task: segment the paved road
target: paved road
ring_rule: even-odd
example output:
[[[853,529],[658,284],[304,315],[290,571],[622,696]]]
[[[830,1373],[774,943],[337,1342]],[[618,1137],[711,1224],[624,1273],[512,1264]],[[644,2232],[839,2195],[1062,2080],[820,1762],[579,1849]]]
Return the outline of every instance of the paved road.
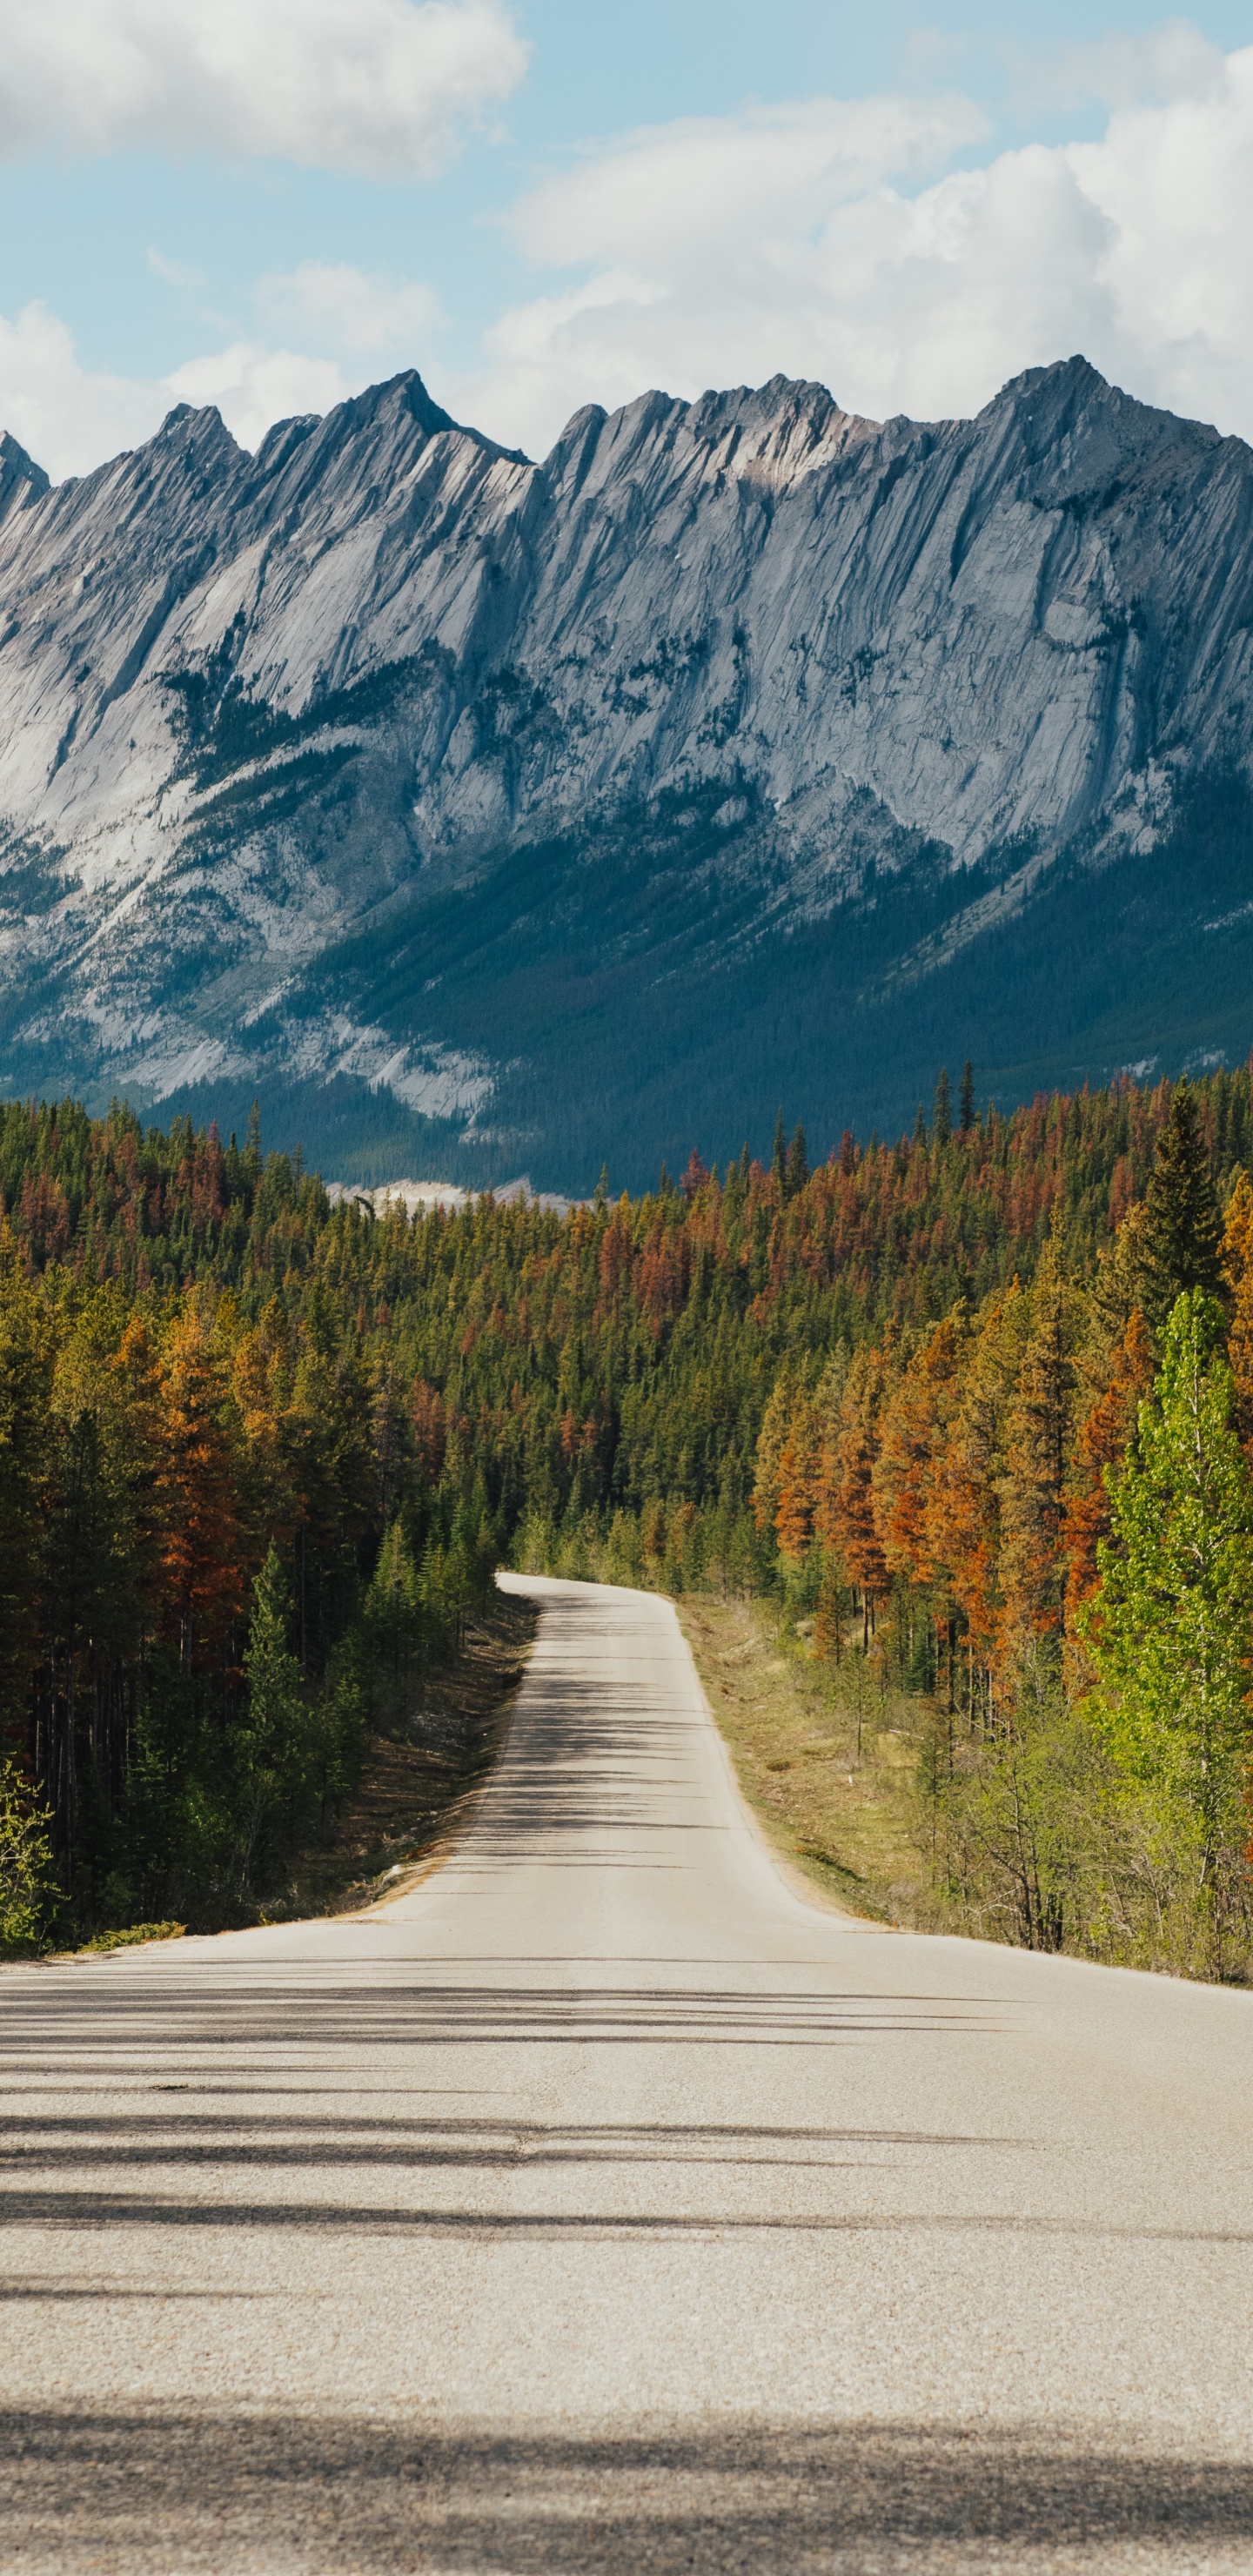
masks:
[[[455,1858],[385,1914],[185,1943],[0,1977],[7,2205],[3,2253],[5,2569],[181,2576],[423,2569],[453,2576],[811,2571],[1253,2569],[1253,1998],[879,1930],[815,1911],[784,1887],[747,1826],[671,1610],[612,1588],[527,1582],[545,1609],[505,1760]]]

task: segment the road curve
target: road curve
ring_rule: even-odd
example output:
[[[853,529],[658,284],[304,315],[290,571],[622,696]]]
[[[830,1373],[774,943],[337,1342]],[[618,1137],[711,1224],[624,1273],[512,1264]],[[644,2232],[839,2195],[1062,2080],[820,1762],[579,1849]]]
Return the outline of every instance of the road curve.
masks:
[[[184,1943],[0,1976],[5,2141],[0,2569],[149,2576],[339,2576],[385,2569],[499,2576],[926,2570],[1250,2570],[1253,2558],[1253,1997],[880,1929],[812,1909],[781,1882],[747,1822],[670,1606],[614,1588],[506,1577],[544,1610],[505,1755],[458,1850],[423,1886],[381,1913]]]

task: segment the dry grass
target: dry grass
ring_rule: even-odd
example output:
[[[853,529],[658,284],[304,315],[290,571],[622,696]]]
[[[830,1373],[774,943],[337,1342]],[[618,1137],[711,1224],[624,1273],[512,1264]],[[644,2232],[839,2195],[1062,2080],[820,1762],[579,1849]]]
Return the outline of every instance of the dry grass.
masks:
[[[462,1656],[427,1686],[403,1732],[372,1738],[357,1795],[339,1821],[329,1845],[302,1857],[285,1904],[268,1908],[268,1920],[354,1911],[414,1885],[436,1864],[459,1829],[501,1746],[536,1623],[536,1612],[528,1601],[501,1593],[468,1631]]]
[[[865,1916],[914,1926],[929,1920],[926,1868],[918,1844],[918,1759],[927,1716],[923,1704],[890,1693],[883,1699],[873,1672],[857,1655],[846,1655],[839,1672],[812,1659],[805,1640],[762,1603],[688,1594],[675,1603],[711,1707],[729,1748],[741,1789],[779,1853],[842,1907]]]

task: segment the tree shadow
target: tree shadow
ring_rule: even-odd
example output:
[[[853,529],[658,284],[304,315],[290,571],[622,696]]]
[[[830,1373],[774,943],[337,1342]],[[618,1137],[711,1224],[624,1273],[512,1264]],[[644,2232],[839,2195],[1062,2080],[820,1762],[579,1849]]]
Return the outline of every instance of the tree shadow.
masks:
[[[8,2531],[18,2565],[40,2571],[125,2568],[128,2576],[168,2576],[168,2570],[281,2570],[285,2576],[428,2569],[446,2576],[530,2576],[561,2569],[587,2576],[781,2576],[872,2576],[872,2571],[1053,2571],[1061,2553],[1090,2571],[1148,2564],[1172,2570],[1244,2566],[1253,2536],[1253,2469],[1248,2464],[1069,2446],[1053,2429],[995,2433],[952,2426],[722,2427],[653,2438],[546,2435],[496,2439],[316,2417],[26,2412],[0,2418]]]

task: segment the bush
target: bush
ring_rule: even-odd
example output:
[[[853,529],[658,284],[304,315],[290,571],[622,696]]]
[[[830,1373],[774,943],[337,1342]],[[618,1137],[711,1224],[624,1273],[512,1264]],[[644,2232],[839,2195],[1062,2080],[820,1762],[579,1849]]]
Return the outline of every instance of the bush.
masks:
[[[48,1832],[49,1813],[35,1804],[28,1784],[12,1758],[0,1765],[0,1952],[19,1952],[39,1946],[56,1909],[57,1891]]]

